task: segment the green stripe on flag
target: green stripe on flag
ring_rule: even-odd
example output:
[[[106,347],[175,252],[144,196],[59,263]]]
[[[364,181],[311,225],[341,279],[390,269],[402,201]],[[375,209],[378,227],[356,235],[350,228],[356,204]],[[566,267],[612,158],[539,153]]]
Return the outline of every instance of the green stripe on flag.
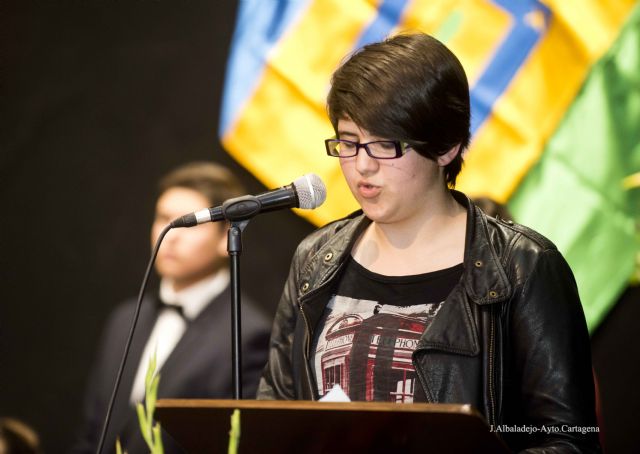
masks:
[[[517,221],[537,230],[552,240],[567,259],[575,274],[590,331],[597,327],[629,282],[640,247],[636,226],[640,211],[640,189],[624,190],[622,179],[640,170],[640,6],[636,6],[615,43],[606,55],[594,66],[580,92],[556,131],[547,144],[540,160],[530,171],[509,202],[509,207]]]

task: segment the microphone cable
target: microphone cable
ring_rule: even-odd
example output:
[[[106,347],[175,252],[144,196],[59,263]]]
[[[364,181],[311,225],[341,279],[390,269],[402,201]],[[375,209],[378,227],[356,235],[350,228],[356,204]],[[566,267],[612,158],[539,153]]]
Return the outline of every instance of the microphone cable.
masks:
[[[173,227],[170,223],[161,232],[156,242],[141,285],[129,334],[126,343],[123,355],[116,378],[114,386],[107,410],[97,449],[95,454],[100,454],[104,444],[111,415],[123,373],[126,362],[141,309],[142,301],[153,266],[161,244],[165,236]]]

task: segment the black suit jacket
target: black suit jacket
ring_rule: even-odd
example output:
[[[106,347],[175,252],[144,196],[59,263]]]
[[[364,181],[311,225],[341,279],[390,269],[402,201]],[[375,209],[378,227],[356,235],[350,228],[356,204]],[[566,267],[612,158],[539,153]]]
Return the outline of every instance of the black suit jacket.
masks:
[[[231,318],[230,287],[211,302],[194,320],[189,322],[186,331],[160,370],[158,398],[233,398],[231,351]],[[71,453],[95,453],[109,402],[135,309],[135,301],[129,301],[115,309],[108,322],[94,366],[91,373],[85,399],[84,420],[79,437]],[[143,300],[138,323],[117,396],[102,453],[115,453],[115,441],[119,436],[123,447],[129,454],[148,453],[148,449],[142,439],[135,409],[129,402],[132,386],[143,351],[158,316],[157,296]],[[270,330],[270,321],[243,294],[242,298],[241,331],[243,398],[254,398],[261,372],[266,362]],[[163,433],[165,453],[182,452],[168,434]]]

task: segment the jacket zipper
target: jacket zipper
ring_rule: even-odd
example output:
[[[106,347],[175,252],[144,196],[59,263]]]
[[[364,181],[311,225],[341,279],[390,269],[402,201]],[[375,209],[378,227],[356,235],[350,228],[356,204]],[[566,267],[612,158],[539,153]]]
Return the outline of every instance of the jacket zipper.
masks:
[[[305,324],[306,332],[304,350],[304,358],[306,362],[309,358],[310,344],[310,331],[311,333],[309,322],[303,309],[302,303],[298,301],[298,306],[301,314],[303,318]]]
[[[493,428],[496,424],[496,405],[494,376],[495,372],[494,349],[495,351],[495,318],[494,313],[495,309],[493,305],[490,306],[490,331],[489,354],[489,412],[490,410],[489,419],[489,423]]]

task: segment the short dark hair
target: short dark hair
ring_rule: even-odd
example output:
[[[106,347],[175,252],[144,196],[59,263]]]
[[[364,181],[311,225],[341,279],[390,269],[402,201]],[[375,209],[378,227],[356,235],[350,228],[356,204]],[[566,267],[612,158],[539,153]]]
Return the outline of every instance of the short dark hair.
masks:
[[[381,42],[367,45],[354,53],[333,74],[326,107],[336,134],[339,119],[348,118],[374,135],[406,142],[422,155],[433,160],[460,144],[460,149],[455,159],[445,167],[445,178],[448,185],[453,187],[463,162],[462,153],[470,142],[470,111],[469,88],[465,72],[458,58],[440,41],[424,33],[398,34]]]
[[[208,199],[210,206],[216,206],[231,198],[238,197],[244,193],[243,187],[236,176],[227,168],[211,162],[198,161],[185,164],[170,172],[159,181],[159,195],[174,187],[180,187],[194,190],[200,193]]]

